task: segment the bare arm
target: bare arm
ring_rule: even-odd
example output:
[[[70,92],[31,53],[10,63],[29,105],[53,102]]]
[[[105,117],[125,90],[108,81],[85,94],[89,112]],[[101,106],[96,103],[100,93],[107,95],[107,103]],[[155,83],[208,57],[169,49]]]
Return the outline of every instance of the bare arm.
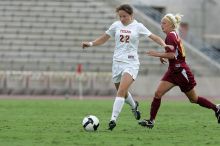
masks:
[[[110,36],[105,33],[93,41],[91,42],[82,42],[81,46],[83,47],[81,48],[85,48],[88,47],[101,45],[108,41],[110,37]]]
[[[154,34],[152,34],[148,37],[158,44],[165,48],[167,46],[163,40],[158,36]]]
[[[173,46],[169,45],[166,45],[164,41],[158,36],[154,34],[152,34],[148,37],[150,38],[155,42],[165,48],[167,47],[171,49],[173,49]],[[170,55],[166,54],[167,55],[163,54],[159,54],[161,55],[160,60],[161,63],[164,64],[168,62],[163,58],[170,59],[171,59],[175,57],[174,55],[173,57],[174,53],[173,55],[169,54]],[[146,53],[150,56],[151,56],[153,55],[148,54],[148,52]],[[158,56],[153,56],[155,57],[160,57]],[[167,57],[162,57],[165,56]],[[158,53],[157,55],[159,55]]]
[[[158,52],[154,50],[149,50],[151,51],[147,51],[146,54],[149,56],[157,57],[170,59],[174,59],[175,58],[175,54],[172,52],[166,52],[168,53],[164,52]]]

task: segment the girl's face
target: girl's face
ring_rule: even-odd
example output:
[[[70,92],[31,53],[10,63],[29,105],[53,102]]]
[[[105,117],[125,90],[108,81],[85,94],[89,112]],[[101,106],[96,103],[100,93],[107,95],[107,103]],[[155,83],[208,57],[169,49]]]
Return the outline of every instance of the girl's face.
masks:
[[[173,30],[173,26],[171,22],[166,18],[163,18],[161,21],[161,28],[163,32],[167,34],[168,33],[172,31]]]
[[[127,25],[131,23],[132,19],[132,15],[128,14],[127,12],[123,10],[119,10],[118,13],[119,18],[122,24]]]

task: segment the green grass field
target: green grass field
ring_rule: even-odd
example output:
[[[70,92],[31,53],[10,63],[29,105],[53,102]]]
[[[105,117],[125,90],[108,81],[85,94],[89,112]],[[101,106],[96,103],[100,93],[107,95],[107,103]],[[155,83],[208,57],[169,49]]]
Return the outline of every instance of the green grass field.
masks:
[[[167,100],[163,101],[157,118],[156,125],[153,129],[144,128],[139,126],[131,113],[129,106],[125,105],[118,120],[116,128],[112,131],[107,131],[107,126],[111,114],[113,99],[91,99],[83,100],[71,99],[67,100],[63,99],[16,99],[0,99],[0,146],[220,146],[220,140],[219,136],[220,132],[220,124],[218,124],[213,111],[202,108],[200,106],[191,104],[186,100],[177,101]],[[100,126],[97,132],[85,132],[81,124],[83,117],[89,114],[96,115],[100,121]],[[150,101],[146,100],[142,100],[140,103],[140,109],[144,118],[148,117]]]

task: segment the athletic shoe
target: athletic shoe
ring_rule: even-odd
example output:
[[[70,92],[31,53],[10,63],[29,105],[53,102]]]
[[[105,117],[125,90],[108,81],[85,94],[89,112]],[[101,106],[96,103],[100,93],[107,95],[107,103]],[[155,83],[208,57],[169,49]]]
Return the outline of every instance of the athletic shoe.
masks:
[[[216,105],[217,108],[218,109],[215,114],[219,124],[220,124],[220,104]]]
[[[112,119],[109,123],[109,128],[107,129],[112,131],[115,127],[116,126],[116,122],[113,120]]]
[[[139,110],[138,109],[139,104],[138,101],[135,101],[136,106],[133,110],[132,108],[132,113],[133,113],[136,120],[140,120],[141,116],[141,114]]]
[[[154,127],[154,123],[156,122],[153,121],[144,119],[144,120],[138,122],[139,124],[140,125],[144,127],[146,127],[152,129]]]

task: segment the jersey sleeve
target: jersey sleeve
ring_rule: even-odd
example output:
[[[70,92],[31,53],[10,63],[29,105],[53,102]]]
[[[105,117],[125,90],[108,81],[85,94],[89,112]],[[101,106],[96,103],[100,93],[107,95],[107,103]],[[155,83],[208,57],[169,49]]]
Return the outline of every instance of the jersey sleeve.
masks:
[[[139,34],[145,37],[149,37],[152,33],[141,23],[139,23]]]
[[[105,33],[111,37],[114,37],[116,32],[116,30],[117,22],[114,23],[110,26],[108,30],[105,31]]]
[[[174,52],[175,54],[175,49],[177,45],[176,40],[177,42],[175,35],[171,33],[167,35],[165,43],[168,45],[170,45],[174,47],[174,49],[172,49],[168,47],[165,48],[166,52]]]

